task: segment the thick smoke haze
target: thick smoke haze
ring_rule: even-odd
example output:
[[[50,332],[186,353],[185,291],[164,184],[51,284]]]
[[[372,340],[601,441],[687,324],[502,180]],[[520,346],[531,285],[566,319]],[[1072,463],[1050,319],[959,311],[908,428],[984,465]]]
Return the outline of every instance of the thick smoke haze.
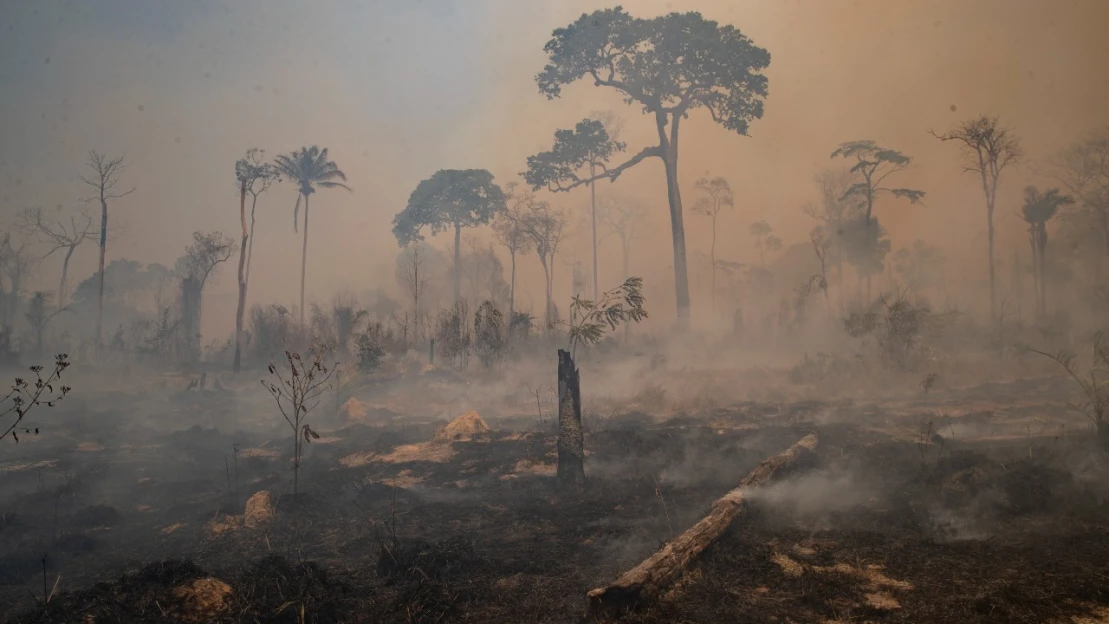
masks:
[[[104,0],[96,3],[14,0],[0,8],[0,209],[6,222],[24,206],[71,207],[87,195],[78,178],[89,149],[125,155],[130,163],[121,183],[139,190],[112,205],[112,220],[127,229],[108,248],[108,257],[174,264],[195,229],[237,233],[238,209],[232,164],[250,147],[264,148],[268,157],[312,144],[328,147],[354,191],[324,190],[313,198],[307,297],[323,300],[340,290],[396,289],[393,265],[398,249],[390,223],[418,182],[440,168],[489,168],[502,185],[518,178],[528,155],[549,147],[554,129],[569,127],[591,111],[610,108],[625,119],[624,139],[634,153],[651,141],[653,127],[637,108],[625,105],[615,94],[581,81],[550,102],[534,86],[551,31],[603,5],[595,2],[420,1],[314,2]],[[982,294],[985,281],[985,220],[978,180],[961,173],[958,151],[928,135],[978,113],[997,115],[1022,138],[1029,160],[1022,170],[1003,179],[998,201],[999,264],[1011,263],[1012,248],[1024,252],[1025,225],[1018,216],[1021,187],[1038,179],[1039,164],[1088,130],[1106,125],[1109,4],[1098,1],[1005,0],[701,1],[624,1],[636,17],[691,10],[736,27],[771,54],[765,114],[745,137],[730,133],[696,110],[684,127],[678,170],[687,210],[695,198],[694,180],[707,174],[726,176],[736,191],[736,207],[721,216],[717,256],[728,261],[758,261],[747,226],[764,218],[789,246],[805,242],[813,222],[800,207],[818,198],[812,180],[839,142],[870,138],[916,159],[899,184],[928,191],[923,206],[890,199],[875,206],[896,250],[918,238],[941,243],[961,279],[952,289]],[[649,161],[618,179],[613,190],[648,201],[653,219],[632,253],[632,273],[644,276],[653,319],[668,323],[674,313],[670,238],[661,166]],[[251,301],[295,303],[300,241],[291,223],[296,188],[285,182],[260,200]],[[235,301],[234,267],[226,266],[205,297],[204,334],[219,337],[231,331]],[[530,255],[521,260],[520,305],[540,310],[544,284],[537,260]],[[587,236],[572,239],[556,271],[556,300],[566,301],[574,259],[588,264]],[[708,221],[687,212],[686,227],[690,253],[708,250]],[[601,286],[620,279],[619,246],[609,239],[602,250]],[[73,284],[95,272],[95,245],[86,245],[72,261]],[[548,198],[583,216],[587,189]],[[695,319],[707,315],[703,278],[692,274]],[[56,257],[39,269],[35,284],[52,289],[56,281]]]

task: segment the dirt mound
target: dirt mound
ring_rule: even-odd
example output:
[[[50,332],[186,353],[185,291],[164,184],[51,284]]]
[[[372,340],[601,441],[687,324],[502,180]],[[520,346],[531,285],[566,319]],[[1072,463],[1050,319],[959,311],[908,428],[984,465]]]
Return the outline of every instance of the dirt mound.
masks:
[[[490,433],[492,430],[476,411],[470,411],[453,420],[435,434],[433,441],[464,441],[473,439]]]
[[[267,523],[273,518],[274,512],[274,506],[272,496],[270,492],[265,489],[256,493],[250,497],[245,506],[244,521],[245,526],[249,528],[257,528]]]
[[[228,600],[232,592],[231,586],[221,580],[211,577],[204,577],[178,586],[173,589],[172,593],[178,602],[173,614],[176,619],[187,622],[196,622],[211,621],[214,617],[228,609]]]
[[[356,398],[352,397],[343,404],[340,409],[340,415],[346,422],[361,422],[367,419],[368,413],[366,406]]]

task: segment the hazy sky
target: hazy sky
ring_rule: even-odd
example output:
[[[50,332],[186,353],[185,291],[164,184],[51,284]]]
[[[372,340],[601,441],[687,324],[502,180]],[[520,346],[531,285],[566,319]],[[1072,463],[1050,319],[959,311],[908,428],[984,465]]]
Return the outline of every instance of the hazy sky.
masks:
[[[271,155],[311,144],[328,147],[355,191],[323,190],[313,200],[309,263],[309,297],[325,298],[338,288],[394,287],[393,262],[397,249],[389,224],[419,180],[442,168],[488,167],[502,184],[516,177],[528,155],[547,146],[555,127],[567,127],[595,108],[611,108],[625,117],[630,151],[650,141],[651,124],[612,94],[582,82],[550,102],[534,86],[550,33],[586,11],[610,5],[574,0],[389,0],[381,2],[260,0],[6,0],[0,7],[0,204],[5,220],[23,206],[72,207],[85,194],[77,177],[89,148],[124,155],[130,164],[122,182],[139,190],[112,205],[112,220],[127,227],[107,255],[172,265],[196,229],[237,232],[238,210],[232,163],[249,147],[262,147]],[[1108,3],[1100,0],[749,0],[696,2],[624,1],[633,16],[692,10],[736,26],[771,53],[766,114],[745,138],[726,132],[698,111],[683,128],[680,169],[687,206],[694,200],[693,181],[707,172],[728,177],[737,193],[736,210],[722,217],[718,257],[743,261],[755,258],[746,229],[749,222],[766,218],[789,244],[802,241],[813,224],[799,208],[815,195],[811,180],[839,142],[867,137],[917,158],[900,182],[929,192],[924,207],[889,199],[875,209],[898,248],[918,237],[934,239],[984,274],[985,262],[976,244],[985,228],[977,182],[960,174],[957,150],[926,135],[976,113],[998,114],[1021,135],[1032,160],[1045,158],[1089,129],[1109,124]],[[284,184],[261,201],[251,299],[295,301],[300,245],[291,225],[294,188]],[[655,207],[655,226],[632,256],[661,313],[673,313],[670,247],[660,163],[647,161],[619,180],[616,190],[641,196]],[[1017,212],[1021,186],[1037,179],[1030,166],[1004,181],[998,212],[1005,259],[1026,244]],[[205,325],[222,331],[230,327],[234,282],[230,263],[206,300]],[[690,248],[706,248],[708,221],[686,214]],[[76,256],[71,273],[78,281],[95,270],[95,248],[89,245]],[[523,290],[540,297],[538,262],[522,259]],[[584,192],[553,198],[576,211],[587,201]],[[615,278],[617,251],[609,249],[601,272]],[[39,277],[52,287],[58,268],[47,262]],[[567,247],[566,259],[587,258],[583,245]]]

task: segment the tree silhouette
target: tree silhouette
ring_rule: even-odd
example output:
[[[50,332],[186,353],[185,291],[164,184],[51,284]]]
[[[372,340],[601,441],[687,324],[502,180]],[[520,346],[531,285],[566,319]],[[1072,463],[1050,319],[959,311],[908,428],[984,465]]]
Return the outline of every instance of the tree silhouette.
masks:
[[[843,158],[856,163],[849,169],[855,181],[844,193],[843,198],[847,200],[858,200],[866,206],[861,225],[865,228],[872,227],[874,202],[881,195],[888,194],[898,198],[908,199],[912,204],[920,203],[925,195],[924,191],[905,188],[893,188],[882,185],[889,176],[904,170],[911,164],[911,158],[895,150],[882,147],[869,140],[860,140],[843,143],[831,154],[831,158]],[[865,244],[869,240],[877,244],[883,234],[876,228],[873,232],[861,233],[854,241],[855,245]],[[867,273],[866,277],[868,302],[871,297],[871,273]],[[876,248],[866,253],[874,258],[879,254],[884,255],[880,249]]]
[[[533,244],[531,239],[525,231],[523,223],[532,205],[536,201],[533,194],[525,188],[517,190],[519,185],[515,182],[510,182],[506,188],[506,202],[505,211],[499,214],[493,222],[493,229],[497,241],[509,251],[511,266],[509,300],[509,319],[513,318],[515,297],[516,273],[516,258],[518,254],[525,253],[531,250]]]
[[[335,180],[346,181],[346,176],[337,166],[335,162],[328,160],[328,149],[314,146],[303,147],[298,151],[276,157],[274,165],[278,173],[298,185],[298,195],[293,217],[294,231],[296,231],[298,213],[302,198],[304,205],[304,223],[299,311],[301,324],[305,322],[305,297],[306,263],[308,241],[309,199],[317,187],[324,188],[341,188],[351,191],[349,187]]]
[[[626,145],[610,137],[602,121],[587,118],[577,124],[575,130],[556,130],[554,146],[551,150],[539,153],[527,159],[528,171],[522,175],[535,191],[544,187],[553,192],[570,190],[565,186],[586,179],[591,193],[591,217],[594,301],[599,297],[598,280],[597,243],[596,172],[606,170],[609,159],[615,154],[624,150]]]
[[[116,190],[119,182],[119,177],[126,167],[123,156],[113,159],[96,151],[91,151],[86,164],[91,171],[87,177],[83,176],[80,179],[94,190],[94,196],[86,199],[86,203],[98,200],[101,207],[101,222],[99,242],[100,249],[98,271],[99,280],[97,304],[97,315],[95,337],[95,343],[98,350],[101,346],[103,306],[104,271],[108,230],[108,200],[123,198],[136,190],[134,186],[126,191]]]
[[[505,207],[505,195],[501,188],[494,183],[493,174],[483,169],[464,170],[439,170],[429,178],[420,182],[410,196],[407,207],[395,216],[393,232],[401,246],[424,238],[420,232],[423,227],[429,227],[433,235],[450,228],[454,228],[454,301],[461,299],[461,229],[489,223]]]
[[[1046,310],[1046,290],[1045,261],[1048,238],[1046,223],[1054,217],[1062,206],[1074,204],[1074,199],[1067,195],[1062,194],[1058,188],[1052,188],[1042,192],[1034,186],[1027,186],[1024,190],[1024,196],[1021,212],[1023,219],[1028,223],[1033,262],[1033,272],[1037,298],[1037,312],[1043,314]]]
[[[228,260],[235,249],[235,241],[217,231],[207,232],[195,231],[193,235],[193,243],[186,248],[185,255],[178,260],[175,271],[180,280],[181,293],[182,321],[187,339],[192,346],[195,354],[199,347],[202,294],[208,278],[213,274],[220,264]]]
[[[943,141],[958,141],[964,156],[964,172],[979,174],[986,204],[988,235],[988,255],[990,284],[991,318],[997,321],[995,238],[994,214],[997,191],[1001,174],[1008,166],[1018,163],[1024,155],[1018,140],[1009,130],[1000,126],[998,116],[981,115],[963,122],[948,132],[941,135],[931,132],[933,136]]]
[[[648,209],[641,201],[628,197],[610,195],[602,200],[598,217],[607,228],[610,233],[617,235],[621,243],[622,261],[622,271],[621,278],[625,280],[631,276],[629,266],[631,245],[639,233],[638,226],[646,220]]]
[[[556,320],[552,301],[555,261],[560,244],[566,233],[567,218],[564,212],[553,208],[546,201],[537,201],[527,206],[528,210],[521,222],[523,231],[532,240],[532,245],[540,260],[545,276],[545,310],[544,317],[546,325],[549,329]]]
[[[68,219],[62,218],[55,219],[45,214],[43,208],[37,207],[22,211],[19,217],[21,227],[26,231],[36,234],[41,242],[48,245],[48,251],[42,258],[46,258],[61,250],[65,250],[59,286],[57,293],[58,306],[61,308],[65,306],[67,295],[67,280],[69,263],[76,249],[83,243],[96,237],[97,231],[93,224],[93,217],[86,209],[81,208],[68,214]]]
[[[1053,158],[1054,177],[1067,188],[1100,231],[1105,253],[1109,257],[1109,129],[1102,129],[1091,133]]]
[[[244,157],[235,163],[235,175],[240,189],[240,217],[242,230],[238,271],[238,280],[239,294],[236,312],[235,347],[233,370],[237,373],[241,368],[241,355],[243,326],[249,277],[250,259],[252,253],[256,206],[259,195],[267,190],[278,175],[273,166],[264,161],[264,151],[257,148],[250,148]],[[249,227],[246,220],[246,197],[248,193],[252,195],[252,202]]]
[[[772,228],[764,219],[751,224],[748,229],[750,235],[754,236],[756,240],[755,246],[759,253],[760,261],[760,265],[765,265],[765,251],[779,251],[782,247],[782,242],[780,238],[772,233]]]
[[[702,194],[693,207],[694,212],[711,218],[712,236],[710,248],[711,274],[711,298],[713,311],[716,311],[716,259],[715,252],[717,225],[717,218],[722,209],[734,207],[734,197],[728,181],[724,178],[719,176],[711,179],[703,178],[697,180],[696,187]]]
[[[770,53],[754,44],[735,27],[704,19],[698,12],[674,13],[651,19],[633,18],[620,7],[585,14],[567,27],[556,29],[544,48],[549,60],[536,79],[540,91],[550,99],[560,97],[562,87],[585,77],[596,86],[615,89],[630,103],[641,105],[643,112],[653,118],[660,143],[645,148],[621,164],[564,186],[567,190],[602,178],[615,179],[623,172],[650,157],[659,158],[665,166],[673,243],[676,301],[680,328],[688,328],[690,305],[683,214],[678,179],[679,122],[695,110],[704,107],[715,122],[741,135],[747,135],[749,122],[762,116],[768,81],[761,72],[770,64]]]

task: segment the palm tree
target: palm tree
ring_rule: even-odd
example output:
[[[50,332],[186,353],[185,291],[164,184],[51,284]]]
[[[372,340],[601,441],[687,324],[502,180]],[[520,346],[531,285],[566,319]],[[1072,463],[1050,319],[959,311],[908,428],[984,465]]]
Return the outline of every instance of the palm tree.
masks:
[[[1027,186],[1024,191],[1024,200],[1021,210],[1023,219],[1029,224],[1030,241],[1032,249],[1033,272],[1037,296],[1037,310],[1041,315],[1046,309],[1045,254],[1048,241],[1046,223],[1055,216],[1061,206],[1073,204],[1074,200],[1070,196],[1061,194],[1059,188],[1052,188],[1042,193],[1034,186]]]
[[[298,185],[299,192],[294,213],[294,231],[297,231],[297,221],[301,200],[304,202],[304,222],[300,300],[300,318],[302,325],[305,318],[305,283],[308,236],[309,196],[315,192],[316,187],[329,188],[339,187],[351,191],[349,187],[335,179],[346,181],[346,176],[333,161],[328,161],[328,149],[314,146],[302,148],[287,155],[280,155],[276,157],[274,165],[279,173]]]

